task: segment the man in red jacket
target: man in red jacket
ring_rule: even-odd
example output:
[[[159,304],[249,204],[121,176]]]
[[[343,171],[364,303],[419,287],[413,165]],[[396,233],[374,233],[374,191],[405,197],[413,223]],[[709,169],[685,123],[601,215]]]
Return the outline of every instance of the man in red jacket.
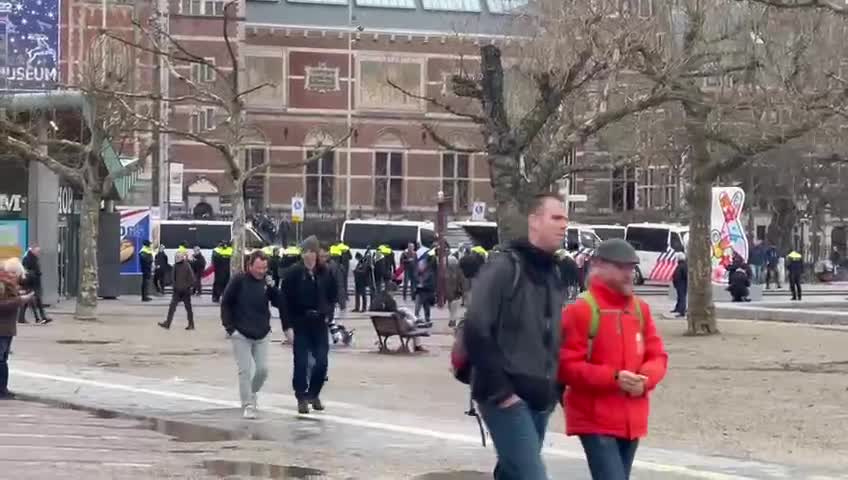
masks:
[[[647,305],[633,295],[633,271],[639,260],[634,248],[622,239],[612,239],[600,244],[592,260],[592,271],[587,292],[563,312],[563,340],[560,356],[559,381],[566,385],[565,402],[567,434],[579,436],[594,480],[625,480],[629,478],[639,440],[647,434],[649,410],[649,394],[665,376],[668,357]]]

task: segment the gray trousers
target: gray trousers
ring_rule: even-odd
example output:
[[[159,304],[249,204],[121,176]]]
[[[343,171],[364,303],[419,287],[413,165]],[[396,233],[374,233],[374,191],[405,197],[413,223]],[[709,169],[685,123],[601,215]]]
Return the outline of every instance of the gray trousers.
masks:
[[[256,394],[262,387],[268,375],[267,362],[268,346],[270,342],[269,334],[264,339],[255,340],[247,338],[236,331],[228,338],[231,340],[238,369],[239,389],[242,407],[252,406],[256,408]]]

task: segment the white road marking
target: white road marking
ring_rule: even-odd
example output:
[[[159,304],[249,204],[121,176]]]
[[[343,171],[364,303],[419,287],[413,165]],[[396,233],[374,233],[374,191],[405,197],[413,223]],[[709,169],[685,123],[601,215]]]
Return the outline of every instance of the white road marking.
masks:
[[[200,396],[99,381],[80,378],[62,376],[19,370],[15,369],[12,375],[112,390],[141,394],[231,408],[240,408],[240,402],[208,398]],[[430,429],[342,417],[322,413],[310,418],[339,424],[396,433],[476,445],[480,443],[480,437],[439,431]],[[704,480],[757,480],[751,477],[698,470],[687,466],[662,464],[657,462],[637,460],[633,463],[635,468],[654,472],[683,475]],[[545,448],[544,453],[550,456],[575,460],[585,459],[583,452],[558,448]],[[300,416],[295,410],[276,407],[263,407],[263,411],[290,416]]]

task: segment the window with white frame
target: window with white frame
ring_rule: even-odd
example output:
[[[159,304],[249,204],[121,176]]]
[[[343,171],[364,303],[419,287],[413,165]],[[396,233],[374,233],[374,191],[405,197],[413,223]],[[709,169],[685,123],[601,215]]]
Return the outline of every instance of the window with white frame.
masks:
[[[403,153],[396,151],[376,151],[375,156],[374,195],[376,209],[392,211],[401,209],[403,204],[403,183],[404,179],[403,158]]]
[[[203,59],[205,63],[191,63],[191,80],[196,83],[207,82],[214,82],[216,78],[216,74],[214,66],[215,64],[215,59],[211,57],[208,57]]]
[[[450,199],[451,205],[454,212],[467,212],[469,208],[469,187],[470,183],[469,168],[469,155],[452,152],[444,152],[442,155],[442,184],[441,188],[446,198]]]
[[[642,210],[672,210],[678,200],[678,187],[677,176],[674,171],[670,166],[651,166],[646,168],[641,168],[637,170],[637,188],[638,208]]]
[[[316,155],[321,154],[320,156],[306,164],[306,189],[305,202],[307,207],[318,211],[327,210],[333,210],[335,203],[335,163],[336,155],[334,150],[325,150],[322,154],[320,150],[306,151],[306,160]]]
[[[212,130],[216,127],[215,118],[215,109],[211,107],[205,107],[197,110],[191,114],[191,122],[190,126],[193,133],[201,133],[205,131]]]
[[[614,168],[611,173],[611,207],[614,212],[622,212],[636,209],[636,185],[637,187],[635,167],[620,166]]]
[[[180,13],[184,15],[211,16],[223,16],[226,3],[226,1],[220,0],[180,0]]]

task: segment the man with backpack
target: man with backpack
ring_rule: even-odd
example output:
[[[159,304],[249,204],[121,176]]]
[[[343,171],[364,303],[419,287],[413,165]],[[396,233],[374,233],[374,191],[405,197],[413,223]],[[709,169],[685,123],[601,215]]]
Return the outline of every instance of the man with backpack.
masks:
[[[598,247],[592,260],[592,272],[587,291],[564,311],[562,322],[563,346],[559,363],[559,380],[567,386],[565,402],[567,434],[580,437],[593,480],[625,480],[629,478],[639,440],[647,434],[650,393],[666,375],[668,357],[647,304],[634,296],[632,279],[635,266],[640,262],[632,245],[621,239],[612,239],[604,242]]]
[[[471,300],[464,323],[458,331],[457,344],[463,346],[467,355],[464,365],[457,365],[457,345],[452,355],[456,377],[471,384],[472,395],[489,430],[497,452],[498,460],[494,475],[497,480],[548,480],[541,451],[549,417],[557,402],[558,390],[556,377],[559,356],[561,307],[564,297],[554,254],[561,244],[566,232],[567,218],[563,200],[555,194],[545,193],[535,197],[530,204],[528,222],[528,237],[512,242],[504,252],[494,255],[475,278]]]

